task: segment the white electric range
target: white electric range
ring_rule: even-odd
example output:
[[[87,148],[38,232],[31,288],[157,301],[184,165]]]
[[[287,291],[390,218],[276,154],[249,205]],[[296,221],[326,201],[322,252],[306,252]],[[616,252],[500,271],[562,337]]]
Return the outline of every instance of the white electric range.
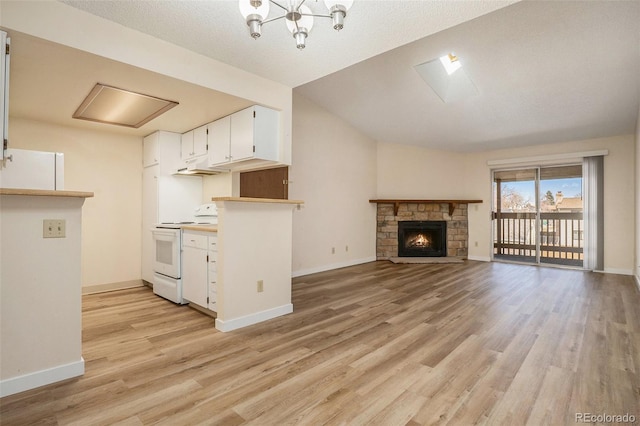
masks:
[[[182,296],[182,227],[186,225],[196,225],[208,226],[217,224],[217,209],[215,204],[209,203],[197,207],[194,212],[194,221],[163,223],[156,225],[152,232],[154,243],[154,253],[153,266],[154,270],[153,285],[153,290],[155,294],[178,304],[186,303]]]

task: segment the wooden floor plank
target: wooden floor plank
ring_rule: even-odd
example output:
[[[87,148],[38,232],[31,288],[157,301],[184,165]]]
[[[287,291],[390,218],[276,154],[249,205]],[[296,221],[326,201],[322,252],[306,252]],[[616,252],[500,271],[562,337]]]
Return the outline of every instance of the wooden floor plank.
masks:
[[[640,418],[640,293],[631,277],[533,266],[466,261],[461,264],[401,264],[379,261],[293,279],[293,314],[228,333],[216,331],[213,319],[185,306],[178,306],[154,295],[147,287],[83,296],[83,351],[85,376],[0,399],[1,425],[67,424],[174,425],[298,425],[543,424],[574,424],[576,413],[630,414]]]

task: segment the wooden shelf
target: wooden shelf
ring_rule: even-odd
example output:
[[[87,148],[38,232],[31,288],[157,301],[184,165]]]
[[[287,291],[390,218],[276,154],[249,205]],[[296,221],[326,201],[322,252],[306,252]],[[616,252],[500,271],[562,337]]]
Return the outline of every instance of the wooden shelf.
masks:
[[[409,204],[449,204],[449,215],[451,216],[455,208],[458,204],[463,204],[482,203],[482,200],[465,200],[461,199],[453,200],[427,200],[405,199],[373,199],[368,201],[372,203],[383,204],[394,204],[394,215],[397,216],[398,211],[400,204],[404,203]]]

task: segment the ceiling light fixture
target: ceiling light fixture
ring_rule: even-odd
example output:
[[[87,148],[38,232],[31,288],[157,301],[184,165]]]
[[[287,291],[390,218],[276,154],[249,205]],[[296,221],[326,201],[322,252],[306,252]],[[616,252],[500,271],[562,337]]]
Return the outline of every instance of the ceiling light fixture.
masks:
[[[304,49],[306,44],[306,39],[313,26],[314,21],[313,17],[318,17],[331,18],[333,22],[333,28],[338,31],[342,29],[347,12],[353,4],[353,0],[323,0],[330,14],[321,14],[313,13],[308,6],[304,5],[305,0],[286,0],[284,5],[272,0],[239,0],[239,6],[241,14],[245,19],[251,36],[255,39],[259,38],[261,34],[261,28],[263,24],[285,18],[287,27],[296,40],[296,45],[298,49]],[[283,15],[268,19],[270,4],[271,3],[285,11]]]

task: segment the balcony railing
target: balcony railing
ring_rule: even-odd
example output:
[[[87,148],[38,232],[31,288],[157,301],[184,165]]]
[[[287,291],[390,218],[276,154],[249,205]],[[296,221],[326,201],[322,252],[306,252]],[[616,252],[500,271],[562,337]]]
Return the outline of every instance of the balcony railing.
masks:
[[[494,229],[494,257],[498,258],[531,262],[536,262],[536,252],[539,243],[540,263],[548,263],[577,266],[582,266],[583,259],[584,225],[582,212],[576,213],[548,212],[540,213],[540,221],[539,230],[536,224],[536,213],[525,213],[502,212],[493,214],[496,221]]]

